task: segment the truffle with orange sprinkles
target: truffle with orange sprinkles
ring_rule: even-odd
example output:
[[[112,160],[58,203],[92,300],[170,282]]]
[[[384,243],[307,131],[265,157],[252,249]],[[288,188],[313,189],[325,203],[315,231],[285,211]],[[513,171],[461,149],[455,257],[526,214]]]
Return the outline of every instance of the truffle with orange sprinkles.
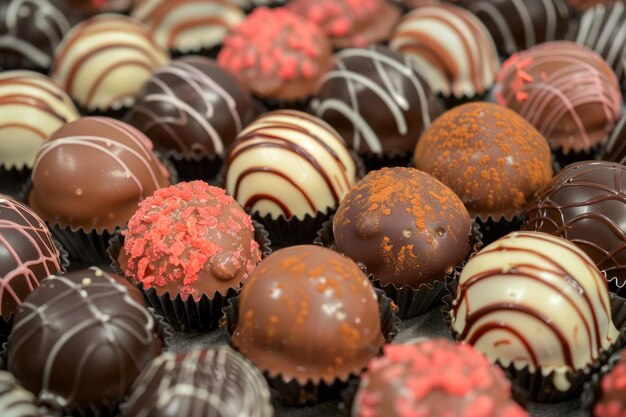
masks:
[[[456,107],[443,114],[424,133],[417,144],[414,159],[417,168],[431,174],[452,189],[461,199],[469,211],[470,216],[486,220],[490,217],[497,221],[519,215],[531,200],[535,192],[548,182],[552,176],[551,155],[548,142],[536,129],[515,112],[499,105],[483,102],[475,102]]]

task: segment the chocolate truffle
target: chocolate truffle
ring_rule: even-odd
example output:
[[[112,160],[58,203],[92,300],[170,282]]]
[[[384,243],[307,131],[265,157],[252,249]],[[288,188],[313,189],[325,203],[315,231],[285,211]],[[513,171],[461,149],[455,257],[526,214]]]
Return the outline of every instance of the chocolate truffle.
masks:
[[[600,392],[596,402],[593,406],[591,415],[594,417],[621,417],[626,409],[626,402],[624,381],[626,381],[626,360],[625,351],[622,351],[618,361],[613,368],[602,377],[599,384]]]
[[[263,115],[241,132],[229,152],[226,163],[225,186],[227,193],[235,198],[243,208],[261,216],[271,215],[272,219],[281,216],[288,218],[295,217],[299,218],[336,208],[343,197],[356,181],[358,175],[355,163],[341,137],[328,125],[320,119],[302,112],[289,110],[278,110]]]
[[[61,269],[60,254],[53,242],[48,229],[40,218],[29,208],[8,196],[0,194],[0,315],[8,321],[24,298],[35,288],[39,286],[40,281],[50,275],[58,273]]]
[[[544,187],[537,192],[536,200],[527,211],[524,229],[545,232],[570,240],[586,253],[604,273],[612,291],[626,294],[626,290],[621,290],[626,284],[626,192],[624,188],[626,181],[626,166],[615,163],[600,161],[585,161],[570,165],[560,172]]]
[[[29,71],[6,71],[0,73],[0,165],[6,168],[28,169],[32,167],[37,151],[42,144],[59,128],[65,124],[76,120],[79,116],[78,112],[68,95],[57,85],[44,75]]]
[[[137,211],[131,218],[125,233],[124,250],[128,259],[125,273],[127,277],[142,283],[145,289],[155,287],[159,295],[168,292],[172,299],[180,293],[184,301],[191,295],[196,301],[205,293],[211,298],[218,292],[225,295],[229,288],[237,288],[241,282],[245,281],[261,257],[258,243],[254,239],[254,231],[251,219],[236,202],[220,188],[210,186],[202,181],[193,181],[157,190],[154,194],[140,203]]]
[[[31,177],[32,187],[28,195],[28,205],[47,222],[70,225],[74,228],[84,228],[87,232],[93,229],[113,231],[117,227],[125,225],[136,209],[137,203],[152,194],[156,189],[170,185],[169,173],[152,152],[152,144],[146,136],[131,126],[112,119],[100,117],[85,117],[64,126],[53,134],[38,152]]]
[[[40,417],[41,415],[37,406],[35,403],[36,399],[34,395],[19,385],[11,373],[4,371],[0,371],[0,415],[7,417]]]
[[[51,277],[42,282],[41,286],[31,293],[20,307],[15,319],[8,350],[8,368],[23,385],[37,396],[39,402],[55,409],[83,409],[91,405],[99,407],[105,404],[115,404],[127,391],[137,376],[153,358],[159,355],[164,343],[157,334],[157,324],[144,305],[141,293],[129,283],[120,277],[106,273],[95,267]]]
[[[488,31],[479,19],[467,10],[451,4],[438,4],[418,8],[405,15],[395,29],[390,40],[390,47],[408,57],[410,62],[427,80],[434,91],[448,97],[462,98],[485,94],[494,82],[499,66],[499,62],[495,45]]]
[[[284,381],[294,380],[303,386],[309,380],[316,384],[324,380],[328,385],[337,379],[346,380],[350,374],[357,374],[367,366],[368,361],[379,353],[384,343],[376,294],[369,281],[354,261],[326,248],[310,245],[302,245],[282,249],[272,254],[259,264],[241,290],[238,324],[231,338],[232,345],[255,363],[258,368],[272,377],[280,375]]]
[[[608,349],[616,341],[619,334],[612,321],[608,290],[605,281],[593,262],[582,250],[569,241],[542,232],[514,232],[489,245],[470,260],[461,273],[458,290],[451,314],[453,331],[458,339],[472,345],[491,359],[507,366],[514,361],[518,369],[527,365],[531,372],[541,372],[545,377],[553,372],[552,381],[557,391],[566,391],[571,388],[568,373],[583,369],[598,359],[600,352]]]
[[[79,21],[81,16],[64,0],[1,0],[0,5],[0,69],[34,69],[46,72],[51,66],[55,49],[68,31]]]
[[[601,159],[616,162],[622,164],[626,164],[626,114],[624,114],[619,121],[609,137],[604,143]]]
[[[601,55],[612,68],[616,74],[622,86],[626,86],[626,5],[620,1],[610,6],[599,5],[586,11],[581,18],[576,39],[577,43],[584,45],[594,50]]]
[[[367,49],[347,49],[335,54],[335,67],[321,78],[312,107],[313,113],[334,127],[352,149],[360,153],[381,156],[412,152],[421,133],[441,111],[441,107],[436,96],[432,93],[429,86],[417,71],[410,67],[407,58],[385,47],[371,47]]]
[[[470,252],[470,242],[472,227],[469,215],[461,200],[453,191],[431,176],[415,169],[397,167],[372,171],[352,189],[341,202],[333,221],[333,229],[338,251],[365,265],[370,273],[384,285],[391,283],[397,288],[407,285],[415,289],[422,285],[432,286],[433,281],[444,281],[444,276],[451,273],[454,267],[467,258]]]
[[[508,0],[461,0],[460,4],[476,15],[483,23],[489,31],[493,38],[500,54],[507,56],[520,50],[524,50],[543,42],[566,39],[570,32],[570,12],[566,0],[538,0],[530,1]]]
[[[359,1],[347,0],[293,0],[287,3],[287,8],[322,28],[333,44],[337,48],[364,47],[379,42],[386,41],[400,17],[400,10],[385,0],[363,0]]]
[[[307,99],[314,91],[316,83],[332,65],[332,55],[330,43],[323,32],[319,27],[284,8],[269,9],[265,8],[257,8],[225,38],[218,59],[219,64],[233,75],[255,95],[263,99],[272,100],[282,103]]]
[[[367,372],[363,375],[352,410],[352,417],[406,417],[410,416],[453,417],[479,416],[484,417],[528,417],[527,413],[511,399],[511,386],[500,369],[490,364],[485,356],[465,344],[456,344],[444,339],[436,339],[424,341],[416,345],[410,344],[385,345],[383,356],[371,360]]]
[[[188,156],[201,155],[212,158],[216,156],[223,157],[226,149],[240,132],[256,114],[250,94],[228,73],[217,65],[215,61],[199,56],[187,56],[173,61],[170,65],[159,68],[145,84],[126,120],[147,135],[153,142],[157,150],[168,152],[181,153]]]
[[[56,51],[51,77],[87,112],[118,110],[132,105],[137,94],[150,76],[153,70],[168,63],[169,57],[167,50],[157,44],[146,26],[135,20],[121,15],[108,14],[93,17],[79,24],[68,33]]]
[[[588,152],[601,142],[613,128],[621,113],[622,98],[616,76],[612,70],[598,54],[588,48],[566,41],[558,41],[541,44],[512,56],[503,65],[498,75],[497,98],[499,103],[508,107],[520,114],[541,132],[550,143],[553,148],[561,150],[565,154],[571,152]]]
[[[495,220],[520,214],[531,200],[535,192],[549,181],[552,175],[551,154],[547,142],[538,131],[522,118],[510,110],[495,104],[478,102],[467,104],[451,109],[436,120],[421,136],[415,151],[415,163],[417,168],[431,174],[453,190],[462,200],[472,217],[479,217],[484,220],[491,216]]]
[[[157,42],[162,46],[181,53],[197,52],[203,49],[207,50],[220,44],[225,35],[244,19],[244,12],[230,0],[137,0],[134,4],[131,16],[146,24]]]
[[[125,408],[125,415],[136,417],[170,417],[183,416],[206,417],[274,417],[274,411],[270,403],[270,393],[267,383],[260,372],[247,360],[228,347],[221,346],[192,350],[183,354],[164,353],[152,361],[135,381]]]

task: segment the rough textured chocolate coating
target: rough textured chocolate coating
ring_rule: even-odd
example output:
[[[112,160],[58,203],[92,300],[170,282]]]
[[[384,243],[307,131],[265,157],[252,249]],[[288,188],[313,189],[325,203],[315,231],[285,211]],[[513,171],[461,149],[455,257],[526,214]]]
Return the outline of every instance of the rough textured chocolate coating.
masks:
[[[46,277],[58,273],[61,269],[60,254],[53,242],[49,230],[40,218],[29,208],[8,196],[0,194],[0,315],[8,320],[12,314],[16,312],[18,306],[27,295]]]
[[[105,403],[113,404],[124,395],[137,376],[151,360],[160,353],[163,343],[156,332],[156,322],[145,306],[141,293],[123,278],[92,268],[49,278],[24,301],[16,315],[8,349],[8,368],[24,386],[38,397],[38,401],[55,409],[70,409],[91,404],[97,407]]]
[[[261,373],[247,360],[228,347],[221,346],[204,349],[196,349],[183,354],[164,353],[152,361],[137,379],[131,389],[130,397],[127,402],[125,415],[137,417],[177,417],[181,416],[206,417],[273,417],[274,411],[270,403],[270,391]]]
[[[616,162],[622,164],[626,164],[626,114],[624,114],[617,124],[615,128],[604,144],[601,159]]]
[[[241,290],[238,325],[231,338],[232,345],[255,363],[258,368],[272,376],[281,375],[287,381],[294,379],[303,385],[308,380],[318,383],[323,380],[330,384],[337,378],[345,379],[349,374],[360,372],[371,358],[378,354],[384,343],[381,327],[377,297],[370,282],[354,261],[329,249],[311,245],[288,247],[275,252],[259,264]]]
[[[112,119],[99,117],[86,117],[64,126],[55,132],[47,142],[40,148],[35,161],[32,174],[32,188],[28,196],[28,205],[46,221],[88,230],[113,230],[117,227],[125,225],[136,209],[138,202],[151,195],[156,189],[170,185],[169,173],[152,152],[152,144],[148,138],[132,126]]]
[[[372,171],[348,193],[342,201],[334,218],[333,227],[337,248],[341,252],[367,267],[367,271],[384,284],[392,283],[398,288],[408,285],[416,290],[421,284],[431,285],[433,281],[441,280],[469,256],[472,224],[468,213],[462,202],[454,192],[436,179],[425,173],[412,168],[384,168],[378,171]]]
[[[188,56],[174,60],[170,65],[158,69],[146,83],[127,119],[128,123],[136,127],[152,140],[157,150],[181,153],[186,155],[223,156],[226,148],[230,145],[237,135],[252,119],[256,114],[250,94],[228,73],[217,65],[215,61],[199,56]]]
[[[335,67],[320,80],[312,107],[315,114],[328,123],[340,134],[349,146],[360,153],[380,155],[393,155],[412,152],[422,131],[430,125],[431,121],[441,113],[441,106],[437,98],[421,75],[411,67],[406,57],[385,47],[347,49],[335,54]]]
[[[529,208],[523,229],[545,232],[570,240],[586,253],[606,275],[611,290],[626,295],[624,288],[626,282],[626,166],[615,163],[600,161],[585,161],[570,165],[554,177],[545,187],[538,191],[536,202]]]
[[[521,117],[510,110],[496,104],[475,102],[453,108],[439,117],[421,137],[417,145],[414,158],[417,168],[431,174],[453,190],[462,200],[472,217],[479,216],[485,220],[491,215],[494,219],[520,214],[531,200],[535,191],[547,183],[552,176],[551,155],[547,141],[538,131]]]

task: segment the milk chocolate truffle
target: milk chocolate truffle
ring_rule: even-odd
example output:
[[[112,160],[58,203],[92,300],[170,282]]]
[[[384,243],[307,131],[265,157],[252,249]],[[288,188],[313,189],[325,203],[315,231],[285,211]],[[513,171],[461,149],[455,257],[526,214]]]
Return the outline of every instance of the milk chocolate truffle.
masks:
[[[495,219],[520,214],[531,200],[535,192],[549,181],[552,175],[551,156],[548,143],[536,129],[514,112],[496,104],[477,102],[467,104],[451,109],[436,120],[422,135],[415,150],[415,163],[417,168],[430,174],[452,189],[462,200],[472,217],[479,217],[485,220],[490,216]]]
[[[30,71],[16,71],[0,72],[0,165],[6,168],[28,169],[32,167],[38,149],[49,137],[53,133],[62,126],[77,119],[79,115],[71,99],[62,89],[46,76]]]
[[[420,285],[432,285],[433,281],[440,281],[469,255],[472,224],[468,213],[462,202],[454,192],[436,179],[427,174],[412,168],[396,167],[372,171],[352,189],[341,202],[333,221],[333,228],[337,249],[354,260],[363,263],[369,272],[384,285],[391,283],[398,288],[407,285],[416,290]]]
[[[192,350],[183,354],[164,353],[152,361],[135,381],[125,408],[125,415],[135,417],[172,417],[183,416],[206,417],[274,417],[274,411],[270,403],[270,393],[267,383],[260,372],[247,360],[228,347],[221,346]]]
[[[626,114],[624,114],[618,122],[614,130],[604,144],[601,159],[616,162],[622,164],[626,164]]]
[[[106,273],[95,267],[51,277],[44,281],[41,286],[28,296],[16,315],[8,349],[8,368],[23,385],[37,396],[39,402],[52,408],[70,410],[116,403],[127,391],[137,376],[153,358],[160,354],[163,342],[156,332],[157,324],[144,305],[141,293],[129,283],[120,277]]]
[[[626,290],[621,290],[626,284],[626,192],[624,188],[626,181],[626,166],[615,163],[600,161],[586,161],[572,164],[565,168],[537,193],[537,197],[527,212],[524,229],[545,232],[570,240],[586,253],[605,274],[611,290],[626,295]]]
[[[36,158],[32,174],[32,188],[28,195],[28,205],[46,221],[77,228],[113,231],[116,227],[125,225],[136,209],[137,203],[152,194],[156,189],[170,185],[170,174],[152,152],[152,144],[146,136],[131,126],[112,119],[100,117],[85,117],[59,128],[40,149]]]
[[[314,216],[319,212],[335,209],[341,200],[355,182],[358,174],[355,163],[341,137],[328,125],[320,119],[302,112],[289,110],[277,110],[261,116],[240,133],[227,155],[225,177],[225,187],[228,194],[233,196],[243,208],[261,216],[269,215],[274,219],[282,216],[286,218],[295,217],[301,219],[308,215]]]
[[[593,406],[591,415],[594,417],[618,417],[624,414],[626,407],[626,392],[624,382],[626,379],[626,360],[625,351],[622,351],[618,361],[613,368],[602,377],[599,385],[600,391],[599,397]]]
[[[211,298],[218,292],[225,295],[229,288],[237,288],[241,282],[246,280],[261,257],[258,243],[254,239],[254,231],[251,219],[236,202],[220,188],[210,186],[202,181],[193,181],[157,190],[153,195],[140,203],[137,211],[131,218],[125,233],[124,250],[128,258],[125,275],[135,281],[142,282],[145,289],[154,287],[159,295],[168,292],[172,299],[179,293],[184,301],[191,296],[197,301],[205,293]]]
[[[34,395],[19,385],[11,373],[4,371],[0,371],[0,415],[7,417],[40,417],[41,415],[37,406],[35,403],[36,399]]]
[[[203,49],[207,50],[220,44],[228,32],[244,19],[244,12],[230,0],[136,0],[131,15],[148,26],[156,41],[165,48],[182,53],[197,52]]]
[[[0,5],[0,69],[33,69],[45,72],[50,68],[55,50],[65,35],[82,17],[70,6],[66,0],[1,0]]]
[[[571,152],[588,152],[601,142],[614,127],[621,114],[622,98],[616,76],[612,70],[600,56],[591,49],[566,41],[544,43],[514,55],[504,63],[498,76],[497,99],[499,103],[508,107],[520,114],[541,132],[550,143],[553,148],[561,150],[565,154]]]
[[[540,372],[546,376],[553,372],[552,381],[557,391],[567,391],[571,388],[568,373],[583,369],[598,359],[600,352],[608,349],[616,340],[619,334],[612,321],[609,295],[605,281],[592,260],[574,244],[564,239],[540,232],[514,232],[489,245],[468,262],[461,274],[457,294],[451,314],[452,328],[458,339],[472,345],[491,359],[505,366],[515,362],[518,369],[528,365],[530,372]]]
[[[317,384],[324,380],[328,385],[336,379],[345,380],[350,374],[359,373],[367,364],[370,359],[379,353],[384,343],[380,321],[377,297],[369,281],[354,261],[326,248],[310,245],[302,245],[282,249],[272,254],[259,264],[241,290],[238,325],[231,338],[232,345],[255,363],[260,370],[266,372],[272,377],[280,375],[284,381],[294,380],[303,385],[310,380]]]
[[[527,49],[543,42],[566,39],[570,32],[570,12],[566,0],[538,0],[530,1],[508,0],[461,0],[460,4],[476,15],[483,23],[491,34],[500,54],[507,56],[521,50]]]
[[[68,33],[56,50],[51,77],[87,112],[118,110],[132,105],[137,94],[150,76],[153,70],[169,63],[168,51],[158,44],[144,25],[134,19],[122,15],[106,14],[93,17],[79,24]]]
[[[29,208],[8,196],[0,194],[0,315],[8,321],[24,298],[46,277],[57,273],[61,271],[60,253],[54,244],[48,229],[40,218]]]
[[[362,0],[357,2],[349,0],[293,0],[287,3],[287,8],[307,19],[316,25],[322,28],[336,48],[363,47],[379,42],[386,41],[400,17],[400,10],[385,0]]]
[[[488,31],[479,19],[467,10],[451,4],[438,4],[418,8],[405,15],[395,29],[390,39],[390,47],[408,57],[410,62],[426,79],[434,91],[446,97],[467,98],[485,94],[494,82],[499,63],[496,47]]]
[[[412,152],[421,133],[441,111],[440,103],[422,76],[409,65],[408,59],[400,54],[385,47],[371,47],[367,49],[347,49],[335,54],[335,67],[321,78],[312,106],[313,113],[334,127],[351,148],[362,154],[381,156]]]
[[[262,99],[273,100],[282,103],[305,100],[313,93],[317,82],[332,65],[332,55],[330,43],[321,28],[284,8],[269,9],[265,8],[257,8],[225,38],[218,59],[219,64],[233,75],[255,95]]]
[[[250,94],[228,73],[217,65],[215,61],[199,56],[187,56],[174,60],[170,65],[159,68],[145,84],[126,120],[147,135],[153,142],[157,150],[178,153],[188,156],[199,155],[209,157],[224,156],[226,148],[230,145],[237,135],[252,119],[256,114]]]
[[[449,417],[467,417],[471,416],[492,417],[528,417],[527,413],[511,399],[511,386],[500,369],[490,364],[485,356],[465,344],[455,344],[445,339],[425,340],[418,344],[392,344],[384,346],[384,353],[382,357],[372,359],[367,372],[363,375],[352,410],[352,417],[403,417],[412,416]]]

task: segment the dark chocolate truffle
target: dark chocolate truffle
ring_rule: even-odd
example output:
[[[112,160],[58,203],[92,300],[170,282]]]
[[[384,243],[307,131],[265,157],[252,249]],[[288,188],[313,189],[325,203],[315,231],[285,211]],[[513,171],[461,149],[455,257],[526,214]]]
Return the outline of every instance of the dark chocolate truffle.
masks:
[[[55,50],[67,32],[80,20],[81,16],[70,6],[66,0],[0,0],[0,69],[34,69],[46,72],[51,66]]]
[[[439,117],[421,137],[415,150],[415,163],[417,168],[431,174],[453,190],[462,200],[472,217],[478,216],[484,220],[490,216],[497,220],[522,213],[536,191],[548,182],[552,176],[551,155],[548,144],[544,137],[524,119],[507,108],[490,103],[475,102],[453,108]]]
[[[467,344],[455,344],[445,339],[427,340],[415,345],[409,344],[385,345],[383,357],[373,359],[361,380],[352,411],[352,417],[528,417],[527,413],[511,399],[511,385],[501,370],[489,363],[486,357]]]
[[[146,83],[127,119],[128,123],[138,128],[152,140],[157,150],[174,152],[186,155],[201,155],[209,157],[223,157],[226,149],[232,142],[240,131],[248,124],[255,115],[251,96],[231,75],[217,65],[215,61],[199,56],[189,56],[175,60],[169,65],[158,69]]]
[[[347,194],[340,204],[333,222],[333,229],[338,251],[365,265],[370,273],[384,285],[391,283],[398,288],[407,285],[416,290],[420,285],[432,285],[433,281],[440,281],[469,255],[472,226],[469,214],[458,196],[441,182],[427,174],[412,168],[384,168],[378,171],[372,171]]]
[[[620,355],[619,360],[611,370],[601,377],[599,386],[600,392],[595,404],[593,405],[591,417],[622,417],[626,411],[626,351],[622,351]]]
[[[242,289],[238,315],[239,319],[231,340],[233,346],[254,362],[259,369],[272,377],[281,375],[284,381],[296,380],[302,386],[309,380],[316,384],[324,381],[329,384],[338,379],[346,380],[349,375],[361,372],[371,358],[378,354],[384,343],[376,294],[370,282],[354,261],[329,249],[311,245],[303,245],[286,248],[273,253],[258,265]]]
[[[131,217],[125,234],[124,251],[128,261],[123,268],[127,277],[142,283],[145,289],[155,287],[159,296],[167,292],[173,300],[180,293],[184,302],[191,295],[197,302],[204,293],[211,299],[218,292],[225,296],[229,288],[238,288],[241,282],[245,281],[261,258],[260,246],[254,239],[254,231],[251,218],[223,189],[211,186],[201,181],[193,181],[157,190],[153,195],[140,203],[137,212]]]
[[[626,290],[622,290],[626,283],[626,189],[626,166],[615,163],[600,161],[586,161],[569,165],[552,179],[547,185],[537,192],[537,199],[528,210],[523,229],[545,232],[570,240],[586,253],[605,274],[611,290],[626,295]]]
[[[86,117],[64,126],[55,132],[38,152],[32,174],[32,188],[28,196],[28,205],[46,221],[79,228],[111,231],[125,224],[135,211],[138,202],[149,196],[157,189],[170,185],[170,174],[152,152],[152,144],[148,138],[132,126],[112,119],[99,117]]]
[[[621,114],[622,98],[617,79],[611,68],[596,52],[572,42],[556,41],[541,44],[514,55],[504,63],[498,75],[497,98],[499,103],[508,107],[520,114],[542,133],[554,149],[562,150],[565,155],[571,152],[588,152],[598,145],[614,127]]]
[[[362,154],[393,156],[397,154],[412,152],[421,133],[442,110],[437,98],[421,75],[409,65],[408,59],[400,54],[385,47],[372,47],[367,49],[347,49],[335,54],[335,67],[321,78],[312,106],[312,112],[335,128],[351,148]]]
[[[164,353],[152,361],[139,376],[133,385],[130,396],[126,404],[124,416],[134,417],[274,417],[274,411],[270,403],[270,393],[267,383],[260,372],[246,359],[228,347],[223,346],[192,350],[183,354]]]
[[[8,348],[8,368],[24,386],[38,397],[39,402],[53,408],[70,410],[90,406],[99,407],[106,404],[113,405],[125,394],[137,376],[153,358],[160,354],[163,342],[156,332],[157,323],[145,307],[141,293],[129,283],[120,277],[106,273],[95,267],[51,277],[42,282],[41,286],[27,297],[16,315]]]
[[[622,164],[626,164],[626,114],[624,114],[617,124],[615,128],[603,145],[603,150],[601,156],[603,160],[616,162]]]
[[[60,253],[53,242],[48,229],[40,218],[29,208],[8,196],[0,194],[0,314],[6,321],[16,312],[17,308],[26,296],[39,286],[40,281],[50,275],[56,274],[61,271]]]
[[[4,417],[43,417],[36,404],[36,399],[34,395],[19,385],[11,373],[4,371],[0,371],[0,415]]]

